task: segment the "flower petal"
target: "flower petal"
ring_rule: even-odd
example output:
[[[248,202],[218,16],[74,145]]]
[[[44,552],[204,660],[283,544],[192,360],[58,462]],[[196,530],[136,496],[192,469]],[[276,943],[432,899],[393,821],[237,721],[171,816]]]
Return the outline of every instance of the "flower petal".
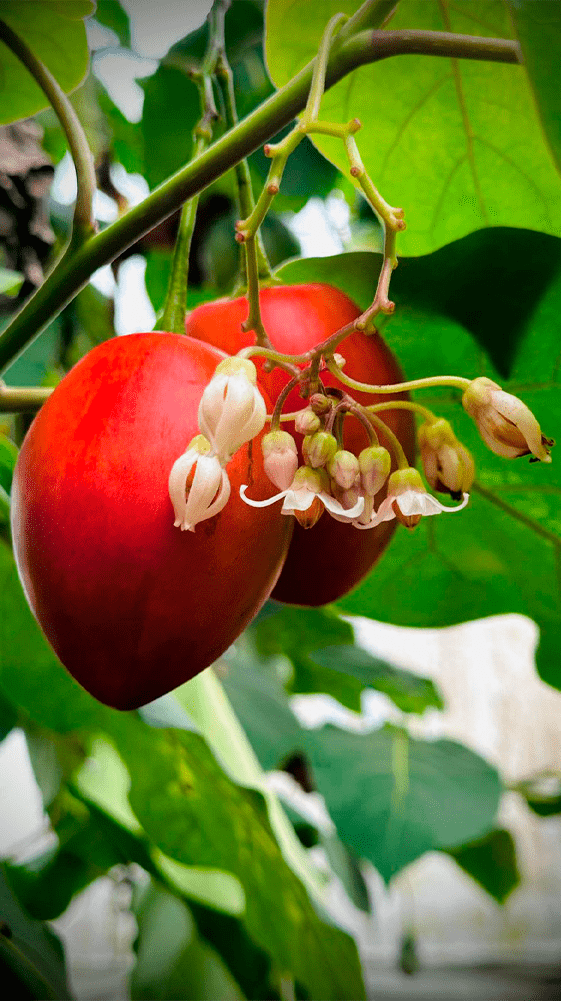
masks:
[[[283,498],[287,495],[289,491],[285,490],[267,499],[259,501],[260,500],[254,500],[246,496],[246,492],[248,488],[248,485],[241,485],[239,492],[241,497],[244,502],[250,506],[258,508],[269,506]]]
[[[337,520],[346,522],[350,522],[354,519],[359,517],[364,509],[364,497],[359,497],[356,503],[350,508],[346,509],[334,498],[322,491],[319,496],[325,507],[332,516]]]

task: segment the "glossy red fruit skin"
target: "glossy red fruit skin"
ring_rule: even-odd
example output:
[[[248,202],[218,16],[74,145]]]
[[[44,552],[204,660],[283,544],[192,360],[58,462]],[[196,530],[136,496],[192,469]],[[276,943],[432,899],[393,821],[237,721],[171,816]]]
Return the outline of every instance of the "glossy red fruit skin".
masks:
[[[282,602],[307,606],[318,606],[336,600],[356,586],[375,564],[387,546],[396,527],[395,521],[385,523],[371,530],[363,531],[336,521],[325,512],[313,528],[305,530],[296,522],[286,562],[271,597]],[[342,291],[324,284],[270,287],[260,292],[261,317],[272,345],[285,353],[296,354],[303,353],[358,317],[360,310]],[[186,331],[189,335],[214,344],[230,355],[255,342],[253,333],[244,333],[240,326],[247,316],[247,299],[239,298],[203,304],[195,309],[186,320]],[[380,337],[355,331],[340,344],[336,351],[346,359],[344,373],[358,380],[374,384],[394,383],[402,380],[402,373],[394,357]],[[387,411],[383,416],[390,429],[397,435],[411,463],[415,453],[415,433],[413,416],[406,411]],[[345,421],[345,447],[357,453],[368,444],[365,432],[356,420],[350,418]],[[278,368],[269,373],[260,372],[259,383],[274,401],[288,380],[288,375]],[[351,391],[351,395],[362,404],[369,404],[393,398]],[[304,405],[296,389],[288,397],[286,411],[296,410]],[[345,388],[328,372],[322,376],[325,385]],[[382,490],[376,500],[377,506],[386,494]],[[294,431],[291,425],[283,424],[284,429]],[[262,369],[257,357],[253,361]]]
[[[95,348],[69,372],[40,411],[26,436],[16,466],[13,484],[12,527],[16,561],[27,599],[49,642],[71,674],[97,699],[119,709],[132,709],[158,697],[196,675],[216,659],[249,623],[271,592],[284,561],[290,535],[290,520],[273,508],[249,509],[239,498],[239,486],[247,481],[258,496],[268,496],[268,481],[263,470],[259,439],[242,448],[227,467],[233,491],[224,510],[189,533],[174,527],[174,512],[168,493],[168,476],[173,463],[197,432],[197,411],[200,397],[223,354],[216,349],[186,337],[163,333],[141,333],[113,339]]]

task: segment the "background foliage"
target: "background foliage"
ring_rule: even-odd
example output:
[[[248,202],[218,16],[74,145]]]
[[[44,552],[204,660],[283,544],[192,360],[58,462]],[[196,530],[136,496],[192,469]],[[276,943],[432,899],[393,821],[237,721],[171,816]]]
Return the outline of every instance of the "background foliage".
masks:
[[[190,711],[188,686],[137,713],[117,713],[98,704],[67,675],[38,630],[21,592],[9,544],[10,478],[27,419],[3,415],[0,438],[0,737],[22,726],[57,846],[38,858],[3,863],[0,907],[12,937],[0,931],[0,959],[9,984],[36,997],[68,997],[62,951],[45,923],[63,912],[76,893],[116,866],[127,866],[135,885],[131,905],[139,927],[130,989],[134,998],[277,998],[291,978],[298,998],[359,998],[364,992],[355,943],[326,915],[324,881],[310,858],[310,846],[322,844],[328,865],[359,909],[370,909],[360,859],[371,861],[386,882],[427,850],[445,851],[500,903],[519,882],[514,842],[495,822],[503,783],[493,765],[454,741],[423,742],[409,734],[409,715],[444,708],[434,682],[372,657],[357,646],[343,611],[408,626],[440,626],[514,610],[532,616],[540,628],[538,668],[543,679],[561,689],[559,567],[561,485],[558,467],[501,462],[483,447],[452,390],[422,396],[450,419],[477,459],[478,481],[469,509],[458,519],[426,519],[412,535],[399,530],[377,570],[335,608],[299,610],[269,604],[216,670],[248,741],[248,781],[230,769],[219,737]],[[326,95],[324,116],[338,122],[357,115],[364,124],[358,138],[364,162],[388,199],[405,206],[408,228],[401,241],[402,260],[391,285],[397,308],[382,330],[407,375],[487,375],[523,396],[549,434],[559,426],[559,351],[557,330],[561,293],[558,91],[553,85],[560,35],[559,3],[402,0],[387,28],[416,27],[507,37],[520,36],[527,67],[405,56],[367,66],[344,79]],[[73,97],[95,156],[99,188],[124,212],[123,172],[139,173],[151,189],[190,158],[199,98],[188,70],[206,48],[206,26],[177,42],[145,81],[142,120],[130,123],[91,69],[88,77],[84,22],[93,5],[50,2],[0,5],[1,16],[25,37]],[[282,282],[323,281],[338,286],[364,307],[370,304],[380,264],[378,224],[350,182],[340,148],[322,137],[317,149],[305,139],[291,159],[263,237]],[[242,116],[258,105],[311,58],[329,14],[356,9],[355,0],[315,5],[296,0],[268,0],[264,61],[262,4],[235,0],[226,16],[226,39]],[[114,302],[90,283],[8,370],[11,385],[52,384],[92,346],[113,335]],[[190,305],[233,291],[238,268],[233,177],[228,173],[203,192],[190,260]],[[400,712],[400,724],[354,734],[332,726],[305,730],[293,710],[293,694],[324,692],[358,714],[366,687],[384,693]],[[350,208],[344,252],[330,258],[298,259],[299,245],[286,223],[313,197],[330,195]],[[156,313],[162,309],[177,220],[168,219],[114,263],[115,276],[133,251],[146,260],[146,287]],[[292,809],[279,821],[280,806],[263,784],[263,771],[283,768],[323,797],[333,825],[312,825]],[[34,114],[45,104],[0,42],[2,109],[13,108],[13,119]],[[100,0],[94,17],[113,31],[122,49],[133,51],[127,14],[116,0]],[[0,305],[7,317],[22,299],[21,278],[1,259]],[[57,164],[67,148],[52,111],[39,113],[44,149]],[[529,784],[518,788],[538,813],[558,812],[561,801]],[[50,201],[56,254],[69,231],[68,208]],[[255,186],[264,180],[268,163],[260,150],[249,159]]]

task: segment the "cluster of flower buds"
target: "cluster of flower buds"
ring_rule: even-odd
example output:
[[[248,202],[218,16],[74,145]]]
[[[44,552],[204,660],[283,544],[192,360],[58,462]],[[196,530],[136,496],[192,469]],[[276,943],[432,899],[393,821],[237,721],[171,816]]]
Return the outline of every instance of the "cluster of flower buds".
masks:
[[[225,507],[230,495],[230,483],[224,467],[243,444],[253,439],[264,427],[266,416],[265,402],[256,386],[257,374],[255,366],[249,360],[232,357],[220,362],[201,399],[198,412],[198,422],[201,433],[190,442],[185,453],[175,461],[169,477],[169,492],[175,514],[174,526],[193,532],[197,524],[218,514]]]
[[[353,410],[368,425],[368,410],[350,402],[347,406],[321,393],[315,393],[294,419],[295,430],[304,436],[301,448],[302,466],[294,436],[278,427],[262,438],[265,474],[280,492],[261,502],[247,497],[245,485],[239,491],[248,506],[263,507],[283,500],[281,513],[294,516],[304,528],[313,527],[326,510],[334,518],[364,531],[394,518],[411,529],[424,517],[465,508],[475,473],[473,458],[445,419],[425,419],[418,432],[421,456],[426,480],[433,491],[447,494],[459,504],[453,507],[444,505],[428,492],[418,471],[404,464],[403,454],[396,456],[398,467],[393,473],[390,451],[375,442],[356,455],[343,448],[333,432],[335,416]],[[257,373],[252,361],[234,356],[221,362],[201,398],[198,414],[200,432],[175,463],[169,476],[169,490],[175,513],[175,526],[193,531],[196,525],[220,512],[229,499],[230,485],[225,467],[237,450],[263,430],[267,408],[257,386]],[[549,451],[554,443],[542,434],[538,422],[526,405],[487,378],[474,379],[463,393],[463,407],[474,418],[484,442],[497,454],[510,458],[531,454],[531,461],[551,461]],[[376,496],[385,489],[385,496],[376,509]]]
[[[283,500],[282,513],[293,515],[304,528],[313,527],[326,510],[335,519],[361,529],[369,529],[394,518],[412,529],[423,516],[462,509],[468,502],[468,493],[461,491],[462,503],[454,508],[446,507],[428,493],[417,470],[409,467],[398,470],[390,475],[391,457],[387,449],[379,445],[371,445],[363,449],[358,456],[339,447],[334,435],[324,430],[317,430],[303,439],[302,452],[305,464],[297,468],[297,447],[291,435],[283,431],[272,432],[264,437],[262,444],[267,475],[281,491],[265,501],[256,501],[246,496],[246,486],[240,491],[243,498],[250,506],[261,507]],[[308,427],[312,424],[310,407],[296,417],[296,426]],[[375,497],[387,482],[387,496],[375,511]],[[469,454],[458,441],[459,455],[470,459]]]

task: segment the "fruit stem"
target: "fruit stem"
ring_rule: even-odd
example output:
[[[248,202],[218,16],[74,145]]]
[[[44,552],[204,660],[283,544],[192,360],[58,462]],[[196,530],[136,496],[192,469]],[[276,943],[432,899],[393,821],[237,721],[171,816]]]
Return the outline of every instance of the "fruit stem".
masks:
[[[20,37],[4,21],[0,20],[0,40],[21,60],[45,94],[59,121],[66,138],[75,167],[77,179],[77,194],[73,217],[73,227],[70,245],[75,248],[85,242],[97,229],[93,211],[93,200],[96,189],[96,179],[93,158],[82,126],[70,101],[51,72]]]
[[[54,390],[50,387],[14,387],[6,385],[0,378],[0,412],[17,413],[32,412],[39,409],[48,398]]]

